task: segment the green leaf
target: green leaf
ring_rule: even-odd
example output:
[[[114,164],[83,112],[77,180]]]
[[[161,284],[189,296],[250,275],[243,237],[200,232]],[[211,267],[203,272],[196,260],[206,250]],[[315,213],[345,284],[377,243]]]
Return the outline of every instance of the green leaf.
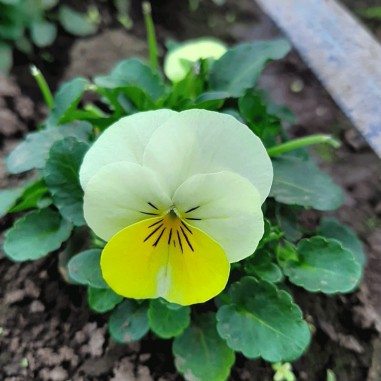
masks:
[[[87,143],[81,142],[72,137],[68,137],[53,144],[43,172],[46,183],[52,195],[55,204],[66,219],[77,226],[85,225],[83,213],[83,191],[79,182],[79,170],[84,156],[89,147]]]
[[[368,7],[365,9],[361,9],[356,12],[363,18],[372,20],[381,21],[381,6],[376,6],[372,7]]]
[[[226,99],[229,98],[229,94],[228,94],[224,92],[207,92],[201,94],[187,107],[188,109],[193,108],[212,110],[212,111],[220,109],[223,105]]]
[[[46,161],[49,155],[49,152],[53,144],[57,141],[69,136],[75,137],[81,141],[88,141],[92,131],[91,125],[85,122],[77,122],[55,128],[52,128],[28,134],[23,142],[18,145],[10,154],[6,159],[5,163],[9,173],[15,174],[27,171],[36,168],[40,169],[45,167]]]
[[[50,205],[51,201],[48,195],[48,189],[45,183],[42,179],[40,179],[30,184],[24,185],[23,192],[18,199],[12,208],[9,210],[11,213],[18,212],[33,208],[37,208],[41,209],[49,205]]]
[[[151,330],[161,338],[171,338],[180,335],[190,323],[190,307],[181,307],[174,309],[168,306],[168,303],[160,299],[152,299],[149,304],[148,317],[149,323]]]
[[[4,4],[15,5],[19,4],[21,0],[1,0],[0,3]]]
[[[284,291],[279,291],[273,284],[250,277],[245,277],[230,287],[229,293],[231,298],[231,304],[222,306],[217,313],[217,330],[221,336],[233,350],[242,352],[246,357],[252,359],[260,357],[270,362],[290,361],[299,357],[308,346],[310,339],[310,334],[307,323],[303,319],[299,307],[293,303],[290,295]]]
[[[120,343],[126,343],[140,340],[148,331],[149,329],[147,314],[147,310],[148,308],[146,303],[139,303],[130,299],[125,299],[113,312],[109,320],[109,331],[114,340]]]
[[[250,90],[245,93],[244,96],[240,97],[238,103],[240,113],[245,119],[247,124],[250,128],[262,141],[265,146],[272,146],[277,144],[277,136],[282,132],[282,126],[279,118],[270,114],[268,110],[268,103],[266,94],[262,91],[254,90],[256,91]]]
[[[96,33],[98,26],[89,19],[86,14],[80,13],[65,5],[61,5],[58,12],[58,18],[61,24],[66,31],[76,36],[87,36]]]
[[[266,63],[270,60],[275,60],[280,59],[287,55],[291,48],[289,43],[283,39],[269,41],[258,41],[251,43],[246,43],[238,45],[230,49],[218,60],[213,65],[210,74],[209,79],[211,90],[218,91],[224,91],[228,93],[233,97],[239,97],[244,94],[247,89],[254,87]]]
[[[8,212],[16,202],[18,198],[23,194],[24,188],[22,187],[15,187],[17,188],[2,190],[0,192],[0,217],[2,217],[8,213]]]
[[[5,255],[11,259],[18,262],[29,260],[36,260],[58,249],[64,241],[69,238],[72,228],[70,223],[62,219],[58,213],[50,209],[43,209],[35,211],[29,213],[23,217],[17,220],[13,227],[8,230],[5,235],[4,246]]]
[[[277,265],[273,263],[271,255],[266,251],[258,251],[253,258],[248,261],[245,265],[245,273],[250,274],[260,277],[260,278],[269,282],[276,283],[281,281],[283,277],[280,269]]]
[[[258,245],[258,246],[257,250],[262,248],[274,241],[279,241],[279,240],[283,235],[278,226],[272,226],[269,220],[265,219],[264,222],[264,233]]]
[[[7,74],[10,70],[12,66],[13,61],[12,48],[8,45],[4,43],[0,42],[0,73]]]
[[[279,202],[290,205],[299,205],[309,207],[323,211],[335,210],[342,204],[343,198],[343,191],[332,181],[330,177],[323,172],[311,161],[304,161],[295,157],[283,157],[273,161],[274,175],[274,179],[270,194],[273,197]]]
[[[59,2],[59,0],[42,0],[41,4],[42,4],[43,9],[48,10],[46,9],[50,9],[56,6]]]
[[[177,370],[183,374],[186,381],[224,381],[227,379],[235,359],[234,353],[226,344],[217,333],[215,315],[209,312],[208,314],[198,315],[191,325],[186,329],[182,335],[175,338],[173,344],[173,351],[175,358],[175,363]]]
[[[118,89],[122,88],[127,89],[139,89],[142,91],[153,100],[156,100],[163,96],[165,91],[165,87],[162,79],[157,71],[152,70],[152,68],[138,59],[132,58],[134,59],[128,59],[121,62],[115,67],[109,75],[103,76],[99,76],[94,79],[94,82],[97,86],[109,89]]]
[[[337,219],[329,217],[323,217],[320,222],[320,226],[317,230],[317,233],[327,238],[335,239],[341,243],[344,248],[352,252],[355,258],[361,266],[364,266],[366,262],[366,256],[364,252],[363,246],[361,242],[354,231],[349,227],[339,222]]]
[[[289,241],[294,242],[299,240],[302,236],[302,235],[298,221],[298,216],[300,213],[300,207],[288,206],[278,204],[278,207],[276,211],[276,216],[279,227],[283,231],[285,236]]]
[[[54,100],[54,105],[50,115],[47,121],[47,127],[54,127],[60,124],[72,121],[71,115],[76,108],[83,94],[87,89],[89,85],[89,81],[86,78],[78,77],[64,83],[59,89],[55,95]]]
[[[57,30],[55,24],[43,20],[39,20],[32,23],[31,28],[31,37],[35,45],[39,47],[45,47],[51,45],[55,39],[57,35]]]
[[[113,310],[115,306],[122,302],[123,298],[122,296],[118,295],[110,289],[104,289],[88,287],[88,303],[91,309],[99,313],[104,313]]]
[[[69,277],[80,284],[89,286],[92,288],[106,289],[109,288],[103,278],[100,266],[100,262],[101,250],[97,249],[90,249],[82,252],[74,256],[69,260],[68,265],[68,269]]]
[[[96,246],[96,242],[91,242],[90,233],[89,227],[82,227],[80,228],[74,228],[70,237],[65,243],[64,248],[59,251],[58,256],[58,269],[60,273],[66,282],[74,284],[79,284],[69,276],[68,264],[71,259],[76,255],[87,249],[92,243]]]
[[[335,240],[318,237],[314,237],[300,241],[296,249],[298,257],[298,261],[289,261],[282,264],[285,273],[291,282],[312,292],[320,291],[327,294],[331,294],[341,292],[348,292],[354,289],[358,283],[361,277],[361,267],[354,257],[352,253]]]

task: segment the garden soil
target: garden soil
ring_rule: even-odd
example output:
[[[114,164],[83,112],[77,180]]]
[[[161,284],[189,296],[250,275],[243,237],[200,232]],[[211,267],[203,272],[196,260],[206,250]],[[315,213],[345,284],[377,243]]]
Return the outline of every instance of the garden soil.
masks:
[[[293,365],[298,380],[325,381],[327,369],[333,369],[338,381],[381,381],[381,160],[377,158],[339,110],[308,68],[293,51],[286,59],[269,67],[261,78],[260,86],[268,91],[276,102],[288,105],[297,116],[297,123],[288,127],[294,136],[302,136],[319,132],[332,133],[343,141],[342,147],[335,152],[322,146],[314,151],[320,164],[345,190],[345,203],[334,215],[355,229],[364,243],[368,258],[368,262],[361,285],[355,293],[328,297],[320,294],[309,294],[300,289],[293,289],[294,296],[313,328],[313,339],[308,352]],[[85,289],[66,284],[57,268],[58,252],[33,263],[12,263],[0,254],[0,381],[177,381],[182,379],[174,369],[170,341],[160,340],[151,335],[139,343],[120,345],[113,342],[107,333],[107,316],[94,314],[87,307]],[[106,72],[119,60],[132,55],[145,55],[145,46],[143,22],[135,0],[133,7],[134,28],[130,33],[120,29],[105,2],[100,5],[106,20],[100,33],[93,37],[75,40],[64,33],[49,52],[57,60],[51,63],[41,60],[37,53],[33,59],[47,75],[48,81],[55,89],[62,80],[78,75],[89,76]],[[187,3],[173,0],[163,2],[154,11],[160,41],[170,38],[181,40],[206,35],[217,36],[231,43],[278,36],[279,32],[269,19],[258,10],[250,0],[228,0],[224,6],[218,7],[205,0],[194,13],[189,13]],[[5,155],[17,144],[27,131],[33,130],[46,114],[46,109],[29,73],[26,57],[15,55],[16,65],[10,78],[0,78],[0,189],[19,183],[21,176],[7,176],[3,165]],[[229,381],[271,381],[272,375],[270,367],[261,361],[249,361],[238,355],[236,364]],[[320,217],[319,213],[307,212],[302,217],[302,224],[315,227]],[[13,223],[9,216],[0,221],[0,231],[4,232]],[[349,5],[356,2],[347,0]]]

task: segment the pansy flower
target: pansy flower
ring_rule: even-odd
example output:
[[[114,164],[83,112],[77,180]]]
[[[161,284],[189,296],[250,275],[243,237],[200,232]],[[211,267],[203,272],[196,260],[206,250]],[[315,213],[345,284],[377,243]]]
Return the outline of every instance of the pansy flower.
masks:
[[[263,234],[264,226],[261,205],[268,195],[271,186],[273,175],[271,162],[261,141],[248,127],[230,115],[195,109],[181,112],[158,110],[139,113],[123,118],[108,128],[96,141],[85,156],[80,172],[80,179],[84,192],[84,212],[87,223],[96,234],[107,242],[101,257],[102,275],[109,286],[117,293],[126,297],[140,299],[162,297],[171,302],[186,305],[207,301],[222,291],[227,283],[231,263],[242,260],[254,252]]]

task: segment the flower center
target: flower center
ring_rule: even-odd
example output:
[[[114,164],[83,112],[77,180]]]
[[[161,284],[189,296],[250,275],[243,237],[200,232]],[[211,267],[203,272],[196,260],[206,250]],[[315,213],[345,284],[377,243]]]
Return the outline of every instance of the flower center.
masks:
[[[167,212],[160,213],[159,209],[152,202],[147,202],[151,209],[150,211],[141,211],[142,214],[153,216],[152,223],[148,227],[147,235],[143,242],[146,242],[150,244],[154,247],[164,242],[169,246],[173,245],[174,247],[179,249],[182,253],[186,250],[190,250],[194,253],[193,236],[192,227],[185,221],[203,220],[197,217],[192,217],[192,212],[196,211],[200,206],[193,207],[181,214],[174,204]]]

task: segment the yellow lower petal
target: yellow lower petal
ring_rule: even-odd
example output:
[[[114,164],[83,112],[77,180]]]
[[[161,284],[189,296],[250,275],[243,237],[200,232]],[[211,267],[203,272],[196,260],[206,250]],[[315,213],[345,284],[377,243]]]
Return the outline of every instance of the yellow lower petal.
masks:
[[[107,244],[102,252],[101,263],[103,277],[110,287],[117,293],[126,297],[140,299],[163,297],[170,302],[185,305],[204,302],[215,296],[223,290],[228,279],[230,267],[223,249],[212,239],[200,230],[189,226],[172,213],[164,217],[145,220],[125,228],[115,235]]]

